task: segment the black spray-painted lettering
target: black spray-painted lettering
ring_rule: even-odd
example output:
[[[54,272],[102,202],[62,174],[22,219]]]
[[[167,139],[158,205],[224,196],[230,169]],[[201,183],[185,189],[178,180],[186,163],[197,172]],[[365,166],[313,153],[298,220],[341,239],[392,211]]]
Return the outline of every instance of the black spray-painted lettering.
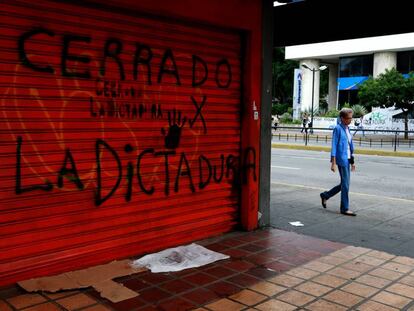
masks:
[[[94,101],[92,96],[91,96],[89,101],[90,103],[90,113],[92,117],[97,117],[97,114],[95,110],[94,109]]]
[[[256,153],[254,148],[250,147],[249,147],[245,149],[244,157],[242,170],[243,172],[243,182],[247,184],[249,170],[253,170],[253,180],[255,181],[257,180],[256,171]]]
[[[95,205],[98,206],[105,202],[108,198],[109,199],[119,186],[122,178],[122,168],[120,159],[118,155],[115,150],[111,147],[106,142],[101,139],[97,139],[95,147],[96,156],[97,176],[97,188],[95,196]],[[102,196],[102,192],[101,169],[101,155],[103,152],[103,147],[111,153],[117,164],[118,170],[118,178],[115,184],[112,188],[110,192],[103,197]]]
[[[152,104],[151,107],[151,115],[152,119],[158,119],[162,118],[162,114],[161,105],[159,104]]]
[[[165,169],[165,189],[164,191],[167,196],[169,195],[169,169],[168,156],[170,155],[174,155],[176,154],[175,151],[162,151],[154,153],[156,154],[154,155],[156,156],[164,155]]]
[[[106,41],[104,51],[104,55],[100,68],[100,74],[105,77],[106,65],[106,61],[108,57],[114,59],[118,65],[119,71],[119,72],[121,80],[125,80],[125,75],[124,68],[121,58],[120,60],[120,55],[122,52],[123,46],[122,42],[118,39],[114,38],[111,38]]]
[[[192,55],[193,64],[192,67],[192,87],[195,87],[200,86],[203,84],[204,84],[208,77],[208,70],[207,63],[201,58],[196,55]],[[197,70],[197,64],[199,64],[202,66],[203,70],[203,76],[197,80],[196,74]]]
[[[143,156],[147,154],[154,154],[154,149],[152,148],[147,148],[140,153],[137,159],[137,177],[139,186],[141,190],[145,193],[149,195],[153,194],[155,190],[153,185],[150,189],[145,188],[145,187],[142,180],[141,172],[140,167],[141,169],[141,161]]]
[[[45,34],[51,37],[55,36],[54,32],[48,30],[44,28],[39,27],[27,32],[20,36],[18,40],[18,44],[19,58],[22,64],[27,67],[40,72],[54,73],[54,70],[50,65],[42,66],[37,65],[31,62],[27,56],[26,51],[25,44],[27,40],[34,36],[38,34]]]
[[[230,64],[227,59],[223,59],[219,61],[216,66],[216,83],[219,88],[227,88],[230,86],[232,79],[232,72]],[[222,66],[225,66],[227,70],[227,81],[224,83],[223,84],[220,78],[220,70]]]
[[[199,189],[202,189],[206,187],[210,182],[212,175],[212,167],[209,160],[205,156],[201,155],[199,157]],[[208,176],[204,181],[203,174],[203,162],[207,165],[208,172]]]
[[[200,105],[199,105],[193,96],[191,96],[191,99],[193,103],[196,108],[196,113],[193,119],[189,121],[190,125],[190,128],[192,128],[194,124],[198,117],[199,115],[202,122],[204,130],[204,134],[207,134],[207,128],[205,120],[201,112],[202,109],[206,102],[206,95],[203,95],[202,101]]]
[[[18,136],[17,139],[16,160],[16,166],[15,187],[15,192],[16,194],[20,194],[31,191],[36,190],[50,191],[54,188],[53,187],[52,183],[47,180],[43,181],[46,183],[43,185],[35,185],[24,188],[22,187],[21,176],[21,148],[23,140],[21,136]]]
[[[214,173],[213,176],[214,180],[218,183],[221,182],[222,179],[224,175],[224,155],[222,155],[220,156],[221,160],[221,170],[220,177],[217,177],[217,169],[215,165],[214,165],[213,169]]]
[[[160,69],[158,76],[158,83],[161,83],[162,81],[163,74],[168,74],[173,75],[176,79],[176,83],[177,85],[181,85],[180,79],[177,66],[171,49],[167,49],[164,54],[161,62]],[[166,65],[168,59],[169,59],[172,65],[173,69],[169,69],[172,67]]]
[[[110,38],[106,40],[102,48],[103,57],[98,59],[92,59],[100,64],[97,72],[91,72],[88,65],[92,62],[91,56],[95,54],[85,49],[85,52],[81,54],[74,54],[70,52],[72,43],[75,43],[78,48],[80,43],[89,44],[93,41],[90,36],[79,34],[65,34],[60,36],[61,44],[54,42],[54,45],[62,46],[61,55],[61,75],[66,77],[79,78],[103,78],[106,73],[106,69],[108,58],[115,62],[118,67],[119,75],[122,81],[126,80],[126,75],[124,61],[121,59],[126,57],[131,64],[131,80],[136,81],[139,79],[139,74],[146,73],[145,83],[152,86],[152,66],[156,65],[159,68],[157,82],[161,84],[165,75],[172,77],[175,81],[175,85],[182,85],[179,72],[179,67],[176,62],[172,49],[166,49],[159,63],[154,65],[154,60],[152,48],[148,45],[141,43],[135,43],[135,51],[131,51],[123,52],[124,45],[120,39],[114,38]],[[194,87],[199,87],[205,84],[209,77],[209,71],[214,72],[215,68],[215,83],[220,88],[227,88],[231,85],[232,79],[232,68],[228,60],[224,58],[213,64],[209,64],[201,57],[193,54],[187,56],[192,58],[192,73],[191,82],[188,78],[188,86]],[[55,40],[56,33],[46,28],[38,27],[23,33],[18,39],[17,43],[20,62],[25,66],[39,72],[55,73],[55,68],[50,64],[44,64],[44,62],[35,63],[29,59],[27,48],[26,44],[35,37],[40,36],[47,36]],[[123,90],[123,96],[135,96],[136,90],[133,88]],[[83,71],[72,66],[68,62],[82,63],[85,64]],[[100,96],[102,89],[97,90],[97,95]],[[121,97],[119,91],[117,97]],[[107,91],[105,96],[109,96]],[[110,96],[114,97],[113,92]]]
[[[145,105],[144,104],[140,104],[139,107],[139,117],[142,118],[144,114],[147,110]]]
[[[95,205],[99,206],[112,197],[120,186],[123,175],[123,169],[121,160],[116,150],[102,139],[97,139],[95,144],[96,162],[96,176]],[[254,148],[249,147],[245,149],[242,157],[229,154],[226,159],[226,177],[233,186],[233,191],[239,191],[242,182],[247,183],[249,176],[251,170],[253,182],[257,182],[256,169],[256,153]],[[143,168],[142,164],[143,158],[147,155],[152,155],[153,157],[164,156],[165,175],[165,185],[164,192],[166,196],[169,196],[170,190],[170,184],[169,157],[177,154],[174,150],[165,150],[157,152],[152,148],[148,148],[139,153],[137,158],[136,171],[138,185],[141,191],[148,195],[152,195],[156,189],[154,185],[144,185],[142,172]],[[201,190],[209,186],[212,176],[217,184],[223,180],[224,170],[224,161],[225,157],[222,153],[220,156],[221,164],[220,174],[217,173],[217,167],[212,165],[210,159],[203,155],[199,155],[198,162],[199,175],[198,188]],[[64,156],[64,160],[62,165],[58,172],[57,184],[59,188],[63,188],[64,178],[74,183],[79,190],[84,190],[84,185],[79,177],[74,158],[69,148],[67,149]],[[49,191],[53,189],[53,184],[45,179],[45,184],[31,186],[23,188],[21,184],[22,177],[21,168],[21,153],[23,139],[19,136],[17,140],[16,161],[16,183],[15,190],[16,194],[20,194],[31,191],[38,190]],[[192,193],[196,191],[191,172],[192,168],[189,163],[185,153],[181,151],[176,177],[175,175],[174,192],[179,192],[180,188],[180,179],[185,176],[188,178],[188,186]],[[105,184],[107,194],[103,194],[103,172],[102,164],[104,153],[106,163],[116,163],[115,168],[117,171],[112,185]],[[124,198],[126,202],[131,202],[133,193],[133,180],[135,172],[133,161],[126,162],[126,191]],[[135,148],[130,144],[125,144],[124,148],[125,154],[132,154]],[[113,171],[113,166],[109,165],[110,170]],[[240,179],[242,174],[243,180]]]
[[[63,47],[61,61],[61,66],[62,76],[80,78],[85,78],[87,79],[91,77],[89,70],[85,70],[84,72],[79,72],[74,69],[68,69],[67,63],[68,59],[70,61],[80,62],[86,64],[90,63],[90,57],[83,55],[74,55],[69,53],[70,42],[79,42],[90,43],[92,38],[85,36],[64,35],[63,40]]]
[[[178,192],[179,188],[179,180],[180,176],[188,176],[189,182],[190,191],[195,192],[195,188],[192,179],[191,170],[187,159],[185,155],[185,153],[181,153],[180,161],[179,163],[178,170],[175,182],[174,189],[175,192]],[[182,169],[183,164],[185,164],[186,168],[186,169],[184,172]]]
[[[143,94],[141,90],[132,85],[124,85],[121,81],[115,80],[104,80],[100,78],[97,78],[95,83],[96,93],[97,96],[102,96],[108,98],[108,97],[115,98],[129,98],[134,99],[139,97]]]
[[[142,118],[147,109],[144,104],[136,104],[138,103],[131,104],[127,102],[120,101],[116,101],[112,98],[105,100],[105,99],[98,104],[94,100],[91,96],[89,100],[90,109],[89,109],[91,117],[101,117],[120,118],[133,119]]]
[[[70,181],[72,181],[76,185],[78,189],[84,189],[84,186],[82,182],[79,177],[76,167],[75,162],[69,148],[67,149],[66,149],[64,161],[61,169],[58,175],[58,179],[57,183],[59,188],[63,188],[63,179],[64,177]],[[67,168],[67,163],[69,159],[71,166],[71,168]]]
[[[239,158],[240,157],[229,154],[226,160],[226,178],[230,178],[230,172],[232,172],[232,176],[233,184],[234,187],[238,187],[240,184],[240,171],[239,166],[240,168],[239,162]]]
[[[129,161],[127,165],[127,189],[125,197],[125,199],[127,202],[131,201],[132,195],[132,181],[134,173],[134,168],[133,163]],[[133,147],[129,144],[126,144],[124,147],[125,152],[128,154],[129,154],[133,151]]]
[[[150,63],[153,56],[152,50],[149,46],[142,44],[138,44],[137,42],[136,46],[136,50],[134,60],[134,73],[133,71],[134,80],[137,80],[138,76],[138,66],[141,65],[145,66],[147,71],[147,81],[148,85],[152,85],[151,74],[151,67]],[[142,57],[142,53],[146,53],[146,58]]]

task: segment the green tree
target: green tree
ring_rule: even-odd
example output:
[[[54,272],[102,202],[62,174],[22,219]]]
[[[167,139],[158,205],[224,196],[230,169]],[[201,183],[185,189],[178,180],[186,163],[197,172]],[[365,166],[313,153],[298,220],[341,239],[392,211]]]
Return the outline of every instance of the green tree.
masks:
[[[299,61],[285,60],[285,52],[284,48],[273,48],[272,73],[273,84],[272,91],[272,95],[278,102],[292,104],[293,88],[293,77],[294,69],[299,67]]]
[[[334,110],[330,110],[326,112],[325,117],[330,118],[335,118],[339,116],[339,111],[335,109]]]
[[[395,69],[391,69],[380,75],[376,78],[371,77],[367,80],[359,87],[358,96],[362,104],[369,109],[373,107],[391,107],[395,105],[395,109],[401,109],[403,113],[405,122],[405,133],[404,138],[408,139],[408,114],[413,111],[414,93],[414,73],[409,74],[408,78],[404,78],[404,76]]]
[[[292,105],[279,103],[274,103],[272,106],[272,115],[281,115],[289,110],[287,109]]]

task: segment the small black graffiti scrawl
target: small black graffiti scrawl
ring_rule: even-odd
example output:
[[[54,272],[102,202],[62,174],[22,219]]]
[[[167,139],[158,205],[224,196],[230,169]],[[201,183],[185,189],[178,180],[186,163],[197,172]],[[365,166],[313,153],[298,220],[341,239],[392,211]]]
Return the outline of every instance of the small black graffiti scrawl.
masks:
[[[185,116],[181,121],[181,113],[179,110],[177,113],[176,109],[173,109],[173,112],[168,111],[168,118],[169,126],[168,133],[166,133],[164,128],[161,128],[161,132],[165,137],[165,147],[169,149],[176,149],[179,145],[181,134],[182,129],[188,119]],[[171,116],[172,113],[172,118]]]

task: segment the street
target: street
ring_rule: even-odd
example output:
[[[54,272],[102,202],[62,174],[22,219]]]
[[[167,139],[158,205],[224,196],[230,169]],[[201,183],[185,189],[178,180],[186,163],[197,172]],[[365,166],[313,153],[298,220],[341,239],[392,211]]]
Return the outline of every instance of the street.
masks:
[[[322,209],[319,193],[328,190],[339,183],[339,173],[330,171],[329,153],[316,151],[282,149],[272,148],[271,173],[271,225],[277,228],[353,245],[367,247],[396,254],[414,257],[414,242],[412,238],[414,231],[414,185],[412,177],[414,172],[414,159],[410,158],[363,155],[356,155],[356,172],[351,174],[350,197],[350,209],[357,213],[357,217],[349,217],[339,214],[340,193],[327,202],[328,209]],[[294,226],[289,223],[299,221],[305,226]]]
[[[410,158],[396,157],[386,157],[367,155],[355,155],[356,166],[356,170],[351,176],[351,182],[350,191],[373,195],[412,200],[414,201],[414,185],[413,181],[414,171],[414,159]],[[291,184],[329,189],[339,183],[339,173],[330,172],[329,153],[325,152],[281,149],[272,148],[272,182]]]

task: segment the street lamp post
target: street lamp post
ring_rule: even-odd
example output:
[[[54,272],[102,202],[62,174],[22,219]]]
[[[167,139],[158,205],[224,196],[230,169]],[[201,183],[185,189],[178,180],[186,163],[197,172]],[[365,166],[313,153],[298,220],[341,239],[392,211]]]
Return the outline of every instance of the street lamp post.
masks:
[[[310,120],[311,125],[311,129],[310,130],[312,134],[313,132],[313,124],[314,106],[314,88],[315,72],[320,71],[327,69],[327,66],[325,65],[321,66],[318,68],[311,68],[305,63],[303,63],[302,66],[303,67],[311,71],[312,73],[312,90],[311,109],[311,122]]]

